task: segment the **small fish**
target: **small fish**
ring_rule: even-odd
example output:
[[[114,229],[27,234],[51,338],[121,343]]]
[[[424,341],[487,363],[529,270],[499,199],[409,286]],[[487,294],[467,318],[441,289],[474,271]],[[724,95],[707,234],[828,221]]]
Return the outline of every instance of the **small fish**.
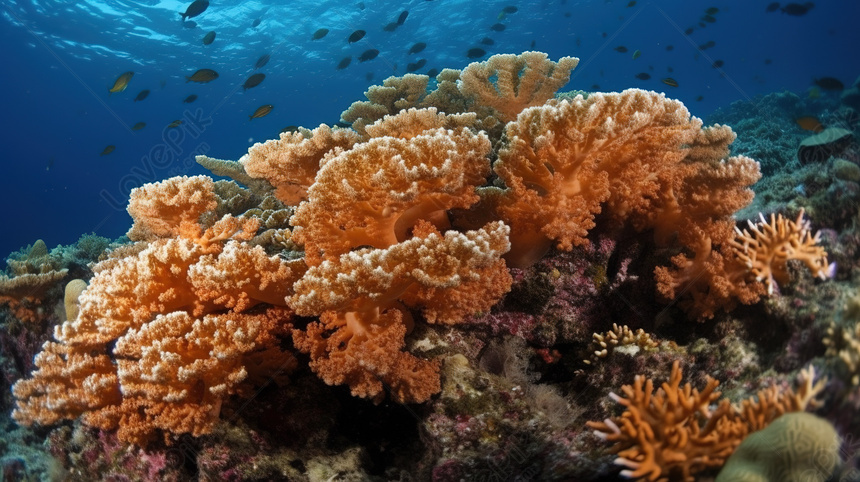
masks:
[[[186,82],[190,82],[207,83],[218,78],[219,76],[217,72],[211,69],[200,69],[190,76],[186,76]]]
[[[422,42],[420,42],[415,44],[409,49],[408,54],[413,54],[418,53],[422,51],[426,48],[426,43]]]
[[[632,56],[632,60],[633,58],[634,60],[641,56],[641,51],[637,49],[638,50],[635,50]]]
[[[705,28],[707,25],[703,22],[699,22],[698,24],[700,28]]]
[[[314,32],[314,33],[312,37],[312,40],[318,40],[323,38],[329,33],[329,29],[325,28],[321,28]]]
[[[479,48],[475,48],[469,49],[466,54],[467,58],[472,59],[478,58],[482,57],[486,55],[486,51],[483,49]]]
[[[270,104],[266,104],[268,105],[263,105],[256,109],[254,113],[248,117],[250,121],[255,118],[259,118],[263,117],[267,115],[272,111],[274,106]]]
[[[259,26],[260,25],[262,20],[261,18],[256,18],[252,23],[251,28],[255,28]]]
[[[507,6],[502,9],[502,10],[504,13],[511,14],[515,13],[519,10],[518,9],[516,6]]]
[[[706,22],[709,23],[714,23],[716,22],[716,18],[710,15],[706,15],[701,18],[701,19]]]
[[[298,126],[294,125],[290,125],[288,126],[287,126],[280,131],[282,133],[293,132],[297,132],[298,130]]]
[[[431,68],[433,69],[428,70],[426,75],[431,78],[435,78],[439,73],[439,70],[435,68]]]
[[[697,96],[696,101],[701,101],[705,98],[704,97],[700,95],[701,96]]]
[[[183,21],[187,18],[192,18],[201,14],[207,9],[209,5],[209,1],[203,0],[196,0],[189,5],[184,13],[180,13]]]
[[[371,60],[377,57],[379,53],[379,50],[375,49],[369,49],[365,51],[358,57],[359,62],[363,62]]]
[[[104,148],[104,149],[100,154],[100,156],[104,156],[109,154],[113,152],[115,149],[116,148],[115,145],[109,145]]]
[[[426,65],[427,60],[425,59],[421,59],[415,63],[411,63],[407,64],[407,72],[412,72],[416,71]]]
[[[500,12],[497,16],[497,20],[500,21],[504,20],[506,18],[507,14],[504,12]]]
[[[530,44],[530,48],[534,49],[536,45],[536,41],[534,40],[532,40]]]
[[[134,131],[137,131],[143,129],[146,125],[146,123],[144,122],[139,122],[130,128]]]
[[[246,89],[252,88],[260,84],[265,78],[265,74],[257,73],[250,76],[243,84],[243,90],[248,90]]]
[[[684,33],[687,35],[691,35],[694,31],[694,28],[690,27],[691,28],[687,28]]]
[[[672,51],[674,48],[674,46],[672,45],[667,45],[665,49],[667,51]]]
[[[806,116],[804,117],[800,117],[795,119],[795,121],[802,129],[813,132],[818,133],[824,130],[824,127],[817,118],[810,116]]]
[[[351,123],[343,122],[344,121],[339,121],[334,123],[334,126],[342,128],[347,128],[351,127]]]
[[[612,49],[615,50],[615,51],[620,53],[624,53],[628,52],[628,50],[625,46],[619,46]]]
[[[705,10],[706,15],[707,14],[710,15],[714,15],[718,13],[719,12],[719,8],[715,7],[710,7]]]
[[[764,62],[765,65],[770,65],[772,62],[772,60],[770,59],[765,59]]]
[[[350,56],[343,58],[339,63],[336,68],[339,70],[345,69],[346,68],[350,65],[351,61],[351,56]]]
[[[673,73],[673,69],[670,65],[668,68],[667,66],[667,70],[669,73]]]
[[[479,42],[483,45],[494,45],[494,40],[488,37],[485,37]]]
[[[724,65],[724,61],[722,60],[717,60],[713,62],[712,67],[715,68],[720,68]]]
[[[195,101],[198,97],[197,95],[193,94],[191,94],[183,100],[183,103],[191,103]]]
[[[647,73],[642,72],[635,75],[635,79],[636,78],[640,80],[648,80],[652,77]]]
[[[599,84],[593,84],[591,87],[593,91],[599,91],[600,89],[600,88]]]
[[[768,13],[777,11],[780,7],[780,4],[777,2],[771,2],[766,8],[766,12],[768,12]]]
[[[191,20],[187,21],[184,21],[182,24],[183,28],[192,29],[197,27],[197,23],[194,21],[189,21]]]
[[[814,6],[814,2],[807,2],[802,4],[794,3],[790,3],[785,5],[781,10],[784,13],[793,16],[802,16],[809,12]]]
[[[270,55],[269,54],[265,54],[260,57],[259,58],[255,64],[255,69],[259,69],[263,67],[268,63],[270,59]]]
[[[506,28],[505,24],[497,23],[493,25],[489,28],[493,31],[500,32],[505,30]]]
[[[210,31],[203,37],[202,42],[205,45],[209,45],[213,43],[215,39],[216,35],[216,31]]]
[[[408,16],[409,12],[407,11],[403,11],[399,16],[396,22],[399,25],[403,25],[403,24]]]
[[[627,5],[627,9],[628,8],[632,7],[636,5],[636,1],[635,0],[631,0]]]
[[[844,89],[844,84],[839,80],[833,77],[821,77],[823,78],[814,79],[813,83],[817,86],[825,90],[838,91]]]
[[[714,41],[710,40],[698,46],[699,50],[705,50],[713,47],[717,44]]]
[[[364,10],[366,7],[364,2],[360,2],[356,5],[360,10]]]
[[[382,28],[384,29],[383,30],[387,32],[392,32],[396,30],[399,25],[395,22],[391,22]]]
[[[602,32],[602,37],[605,38],[607,37],[607,32]]]
[[[668,77],[661,80],[663,83],[672,87],[678,87],[679,84],[678,84],[676,80],[670,77]]]
[[[181,125],[184,122],[181,120],[174,120],[166,127],[171,128],[175,128]]]
[[[122,74],[118,77],[113,86],[114,87],[109,88],[109,93],[123,92],[127,88],[128,84],[133,76],[134,76],[134,72],[130,71]]]
[[[143,89],[145,90],[140,91],[134,100],[135,102],[144,100],[148,96],[150,92],[148,89]]]
[[[348,43],[352,43],[357,42],[363,38],[365,35],[367,33],[363,30],[355,30],[348,38]]]

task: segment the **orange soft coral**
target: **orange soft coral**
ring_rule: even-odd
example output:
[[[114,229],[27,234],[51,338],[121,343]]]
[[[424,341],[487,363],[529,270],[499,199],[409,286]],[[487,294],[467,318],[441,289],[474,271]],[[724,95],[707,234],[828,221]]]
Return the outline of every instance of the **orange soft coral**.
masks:
[[[681,386],[682,374],[677,360],[673,365],[669,381],[664,383],[655,392],[653,380],[636,375],[633,385],[622,386],[623,397],[611,393],[611,398],[626,408],[621,416],[598,422],[587,422],[600,438],[614,443],[611,450],[619,456],[614,462],[627,468],[620,475],[637,480],[662,481],[676,480],[693,481],[695,474],[709,468],[720,467],[749,433],[762,429],[785,412],[802,411],[816,403],[815,398],[825,385],[826,379],[814,384],[815,372],[811,368],[800,372],[798,390],[783,390],[773,387],[760,391],[757,399],[751,398],[743,401],[740,408],[734,407],[728,399],[720,399],[719,382],[708,377],[705,387],[700,391],[688,384]]]
[[[37,368],[31,379],[17,382],[12,390],[18,400],[13,417],[22,424],[46,424],[83,415],[85,423],[105,429],[118,429],[121,440],[144,444],[160,432],[168,442],[179,433],[203,434],[211,430],[218,417],[221,403],[228,396],[242,390],[242,382],[250,375],[259,381],[261,366],[289,368],[295,363],[291,355],[280,350],[276,334],[289,334],[291,312],[285,305],[293,284],[305,271],[302,261],[286,262],[244,242],[252,234],[258,223],[226,216],[206,229],[190,222],[191,217],[180,214],[176,218],[189,220],[179,233],[188,237],[161,237],[127,252],[125,256],[106,260],[93,267],[96,274],[80,297],[79,316],[55,328],[55,342],[48,342],[36,359]],[[200,203],[192,197],[184,207],[179,201],[169,211],[187,209],[198,218]],[[148,186],[132,195],[140,198],[141,192],[160,193],[179,179],[156,186]],[[159,208],[134,221],[153,226],[151,213]]]
[[[197,235],[200,229],[199,220],[201,215],[216,208],[218,199],[214,191],[214,182],[207,176],[182,176],[155,183],[151,183],[132,190],[127,210],[135,221],[127,236],[133,241],[154,239],[181,235],[190,236]]]
[[[480,230],[461,233],[450,231],[443,236],[427,223],[420,224],[413,238],[385,249],[365,249],[345,254],[335,261],[326,261],[310,269],[297,284],[290,305],[300,315],[323,314],[320,323],[312,323],[305,333],[295,332],[296,346],[311,354],[311,366],[326,382],[333,384],[348,383],[355,394],[380,400],[383,394],[381,380],[392,389],[395,399],[402,402],[423,402],[439,389],[437,364],[421,361],[402,350],[407,327],[412,321],[402,304],[422,309],[428,322],[456,323],[468,314],[489,309],[510,288],[511,278],[500,256],[508,249],[507,226],[495,221]],[[336,331],[327,338],[328,331]]]
[[[428,129],[395,129],[397,137],[390,136],[376,137],[326,160],[308,192],[308,202],[301,204],[290,221],[296,227],[293,240],[304,245],[308,264],[316,265],[323,259],[333,259],[355,247],[364,246],[386,248],[408,238],[408,232],[419,219],[429,220],[441,228],[447,225],[446,210],[457,207],[465,208],[479,200],[473,189],[483,183],[490,170],[486,157],[491,148],[485,134],[476,134],[467,128],[448,130],[442,127]],[[406,111],[397,116],[379,121],[383,125],[398,126],[400,117],[409,118],[412,114]],[[376,132],[371,125],[367,130]]]

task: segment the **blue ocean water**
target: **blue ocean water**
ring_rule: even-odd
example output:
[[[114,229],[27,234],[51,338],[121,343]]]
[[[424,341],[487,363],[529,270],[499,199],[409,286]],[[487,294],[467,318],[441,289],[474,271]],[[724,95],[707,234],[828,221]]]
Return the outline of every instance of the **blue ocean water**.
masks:
[[[169,1],[55,1],[3,0],[0,23],[0,95],[4,175],[0,177],[0,205],[4,234],[0,239],[0,252],[7,253],[42,237],[49,247],[72,243],[83,233],[93,232],[112,238],[124,234],[131,222],[124,208],[131,188],[176,175],[206,173],[192,161],[196,153],[235,161],[255,142],[276,137],[285,126],[330,124],[371,85],[406,72],[409,63],[427,59],[417,74],[444,68],[459,68],[493,54],[540,50],[555,60],[564,55],[582,59],[566,89],[618,91],[632,86],[656,90],[683,101],[694,115],[704,118],[716,108],[765,93],[787,90],[806,96],[815,77],[836,77],[849,86],[860,72],[860,64],[852,49],[860,44],[860,3],[855,0],[818,1],[804,16],[766,11],[769,0],[712,2],[599,0],[485,1],[445,0],[423,1],[213,1],[205,12],[184,24],[179,14],[190,2]],[[260,70],[267,78],[258,86],[243,92],[242,85],[264,53],[272,59]],[[220,77],[208,84],[186,83],[186,77],[202,67],[216,70]],[[107,92],[119,75],[135,72],[125,92]],[[275,107],[267,117],[249,120],[256,107],[269,103]],[[405,12],[406,20],[391,33],[382,29]],[[381,52],[374,60],[359,62],[358,57],[369,48]],[[487,52],[482,58],[467,59],[467,51],[478,46]],[[346,37],[359,28],[368,34],[352,45]],[[427,43],[425,51],[410,55],[407,50],[418,41]],[[218,33],[212,45],[203,45],[202,39],[209,30]],[[322,40],[310,39],[320,27],[331,30]],[[337,70],[339,61],[352,56],[349,67]],[[145,100],[133,100],[145,88],[151,92]],[[677,88],[660,81],[667,76],[677,81]],[[194,103],[182,103],[192,93],[199,97]],[[141,131],[130,129],[139,121],[147,124]],[[178,128],[167,128],[173,120],[184,120]],[[108,145],[116,146],[112,153],[100,155]],[[516,13],[504,13],[505,6],[516,6]],[[484,37],[493,39],[493,45],[480,44]],[[703,20],[710,7],[719,11]]]

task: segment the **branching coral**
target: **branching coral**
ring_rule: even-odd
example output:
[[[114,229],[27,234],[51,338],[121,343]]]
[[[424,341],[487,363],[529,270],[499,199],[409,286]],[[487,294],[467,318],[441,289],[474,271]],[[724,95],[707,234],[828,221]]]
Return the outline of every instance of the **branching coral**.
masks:
[[[801,209],[795,221],[788,220],[781,215],[771,214],[769,224],[760,213],[760,223],[748,222],[749,230],[736,229],[737,238],[731,243],[739,260],[743,262],[758,281],[766,283],[769,295],[774,292],[774,286],[778,283],[786,283],[790,280],[786,262],[791,259],[801,260],[815,276],[824,279],[832,277],[834,266],[828,264],[826,251],[817,244],[821,233],[812,234],[809,221],[803,218],[805,210]]]
[[[655,391],[653,381],[640,375],[636,376],[633,385],[622,386],[623,396],[610,393],[612,399],[626,408],[621,416],[598,422],[587,422],[588,426],[594,429],[597,436],[613,443],[611,450],[619,456],[614,462],[627,468],[621,474],[632,479],[654,481],[680,480],[693,481],[695,474],[709,468],[720,467],[748,434],[764,427],[784,413],[805,410],[816,403],[815,398],[827,382],[823,379],[814,383],[815,371],[810,368],[801,372],[797,391],[783,391],[774,386],[758,393],[758,399],[744,400],[740,407],[733,407],[728,399],[720,399],[717,380],[708,378],[706,385],[701,391],[688,384],[681,386],[682,374],[677,360],[673,365],[669,380]]]

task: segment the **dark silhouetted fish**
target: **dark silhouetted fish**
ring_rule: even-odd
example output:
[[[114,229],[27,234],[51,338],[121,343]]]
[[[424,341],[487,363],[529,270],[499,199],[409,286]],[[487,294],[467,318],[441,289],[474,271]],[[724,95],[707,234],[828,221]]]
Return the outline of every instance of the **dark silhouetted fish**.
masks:
[[[387,32],[392,32],[396,30],[399,25],[395,22],[391,22],[389,23],[383,27],[383,30]]]
[[[711,40],[712,41],[708,41],[703,44],[702,44],[697,47],[701,50],[705,50],[713,47],[717,44],[715,42]]]
[[[207,9],[209,5],[209,1],[203,0],[196,0],[189,5],[184,13],[180,13],[183,21],[187,18],[192,18],[197,16],[203,13]]]
[[[489,28],[493,31],[500,32],[505,30],[506,29],[505,25],[500,23],[497,23],[493,25]]]
[[[181,125],[184,122],[181,120],[174,120],[166,127],[171,128],[175,128]]]
[[[483,45],[494,45],[494,40],[488,37],[485,37],[479,42]]]
[[[600,88],[599,84],[594,84],[590,87],[595,91],[599,91],[600,89]]]
[[[714,23],[716,22],[716,18],[710,15],[706,15],[701,18],[701,19],[706,22],[710,23]]]
[[[765,59],[764,62],[765,65],[770,65],[772,62],[772,60],[770,59]]]
[[[634,0],[633,0],[629,2],[627,6],[628,8],[632,7],[636,5],[636,1]]]
[[[357,5],[357,6],[360,10],[364,10],[366,7],[364,2],[359,2]]]
[[[118,77],[113,86],[109,89],[109,93],[113,93],[120,92],[124,91],[127,87],[131,79],[134,75],[134,71],[130,71],[122,74]]]
[[[379,50],[375,49],[369,49],[365,51],[358,57],[359,62],[363,62],[371,60],[377,57],[379,53]]]
[[[195,94],[192,94],[188,96],[183,100],[183,103],[193,103],[199,97]]]
[[[535,48],[536,42],[535,40],[532,40],[530,44],[530,48]]]
[[[700,95],[701,96],[697,96],[696,101],[701,101],[705,98],[704,97]]]
[[[139,122],[130,128],[134,131],[137,131],[143,129],[146,125],[146,123],[144,122]]]
[[[329,29],[324,28],[320,28],[313,34],[312,39],[313,40],[318,40],[323,38],[329,33]]]
[[[426,43],[422,42],[420,42],[415,44],[409,49],[408,54],[413,54],[418,53],[422,51],[426,48]]]
[[[624,53],[628,52],[628,49],[624,46],[619,46],[612,49],[620,53]]]
[[[708,15],[714,15],[718,13],[719,12],[719,8],[715,7],[710,7],[706,9],[705,12]]]
[[[667,45],[665,49],[667,51],[672,51],[674,49],[673,45]]]
[[[469,49],[466,54],[467,58],[472,59],[478,58],[482,57],[486,55],[486,51],[484,49],[475,47],[477,48],[475,48]]]
[[[687,28],[684,33],[687,35],[691,35],[694,31],[694,28],[690,27],[691,28]]]
[[[720,60],[717,60],[713,62],[712,66],[715,68],[720,68],[724,65],[724,61]]]
[[[109,154],[113,152],[115,149],[116,148],[115,145],[109,145],[104,148],[105,149],[101,152],[100,156],[104,156]]]
[[[439,70],[435,68],[429,69],[426,75],[428,75],[428,77],[434,78],[439,74]]]
[[[640,80],[648,80],[652,77],[647,73],[642,72],[635,75],[635,79],[636,78]]]
[[[297,132],[298,130],[298,126],[294,125],[290,125],[288,126],[287,126],[280,131],[281,133],[292,132]]]
[[[351,123],[343,122],[344,121],[339,121],[334,123],[334,126],[342,128],[347,128],[351,127]]]
[[[351,56],[350,56],[343,58],[339,63],[336,68],[339,70],[347,68],[350,65],[351,61]]]
[[[407,18],[409,13],[408,11],[403,11],[399,16],[396,22],[399,25],[403,25],[403,24]]]
[[[357,42],[363,38],[365,35],[367,33],[363,30],[355,30],[348,38],[348,43],[352,43]]]
[[[252,23],[251,27],[254,28],[258,27],[261,23],[262,19],[260,18],[256,18]]]
[[[407,72],[413,72],[425,66],[427,62],[427,60],[425,59],[421,59],[414,63],[409,63],[407,66]]]
[[[203,37],[202,42],[205,45],[209,45],[213,43],[215,39],[216,35],[216,31],[210,31]]]
[[[784,13],[793,16],[802,16],[809,12],[808,11],[814,7],[814,2],[807,2],[802,4],[794,3],[790,3],[785,5],[781,10]]]
[[[243,86],[243,90],[248,90],[246,89],[252,88],[260,84],[265,78],[265,74],[259,73],[251,75],[244,83]]]
[[[676,80],[670,77],[668,77],[661,80],[663,83],[672,87],[678,87],[678,84]],[[641,79],[644,80],[648,80],[646,79]]]
[[[143,89],[145,90],[140,91],[134,100],[135,102],[144,100],[148,96],[150,92],[148,89]]]
[[[218,78],[219,74],[215,71],[211,69],[200,69],[190,76],[186,76],[186,82],[190,82],[207,83]]]
[[[269,54],[265,54],[258,58],[258,59],[255,64],[255,69],[259,69],[263,67],[268,63],[270,59],[270,55]]]
[[[777,2],[771,2],[766,8],[766,12],[773,12],[777,11],[780,7],[779,3]]]
[[[838,91],[844,89],[844,84],[839,80],[835,78],[831,77],[824,77],[813,80],[813,83],[819,87],[825,90]]]
[[[253,114],[249,116],[249,121],[255,118],[259,118],[263,117],[267,115],[272,111],[274,106],[270,104],[266,104],[268,105],[263,105],[257,108]]]
[[[518,9],[516,6],[507,6],[502,9],[502,10],[504,13],[511,14],[515,13],[519,10]]]

